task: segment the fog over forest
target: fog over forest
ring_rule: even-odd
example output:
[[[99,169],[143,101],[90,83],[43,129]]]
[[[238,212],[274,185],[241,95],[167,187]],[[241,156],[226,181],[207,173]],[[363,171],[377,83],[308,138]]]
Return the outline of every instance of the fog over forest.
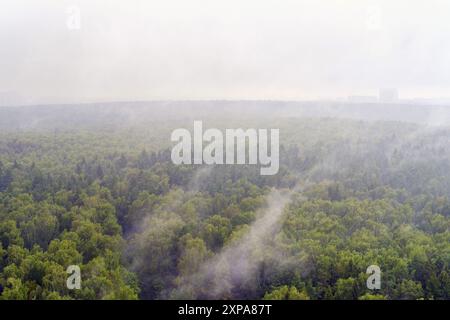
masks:
[[[61,298],[92,299],[412,299],[424,298],[445,299],[449,298],[450,176],[450,129],[445,106],[388,103],[285,102],[281,101],[157,101],[62,105],[0,107],[0,232],[2,263],[0,271],[1,297],[7,299],[57,299]],[[171,160],[171,132],[180,127],[192,132],[194,120],[202,120],[204,128],[275,128],[280,130],[279,171],[271,176],[260,176],[259,165],[174,165]],[[67,265],[81,265],[83,289],[68,291],[63,278]],[[377,264],[383,272],[383,286],[374,292],[366,287],[366,268]]]
[[[450,2],[446,0],[244,0],[213,1],[209,0],[113,0],[39,1],[18,0],[1,3],[0,20],[0,300],[240,300],[450,300],[450,41]]]

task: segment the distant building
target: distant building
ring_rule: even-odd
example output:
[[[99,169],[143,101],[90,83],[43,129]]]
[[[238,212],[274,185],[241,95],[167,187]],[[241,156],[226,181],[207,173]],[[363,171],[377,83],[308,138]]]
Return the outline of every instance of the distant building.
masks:
[[[390,103],[399,101],[398,90],[394,88],[387,88],[385,89],[380,89],[379,92],[379,101],[381,102],[385,102]]]

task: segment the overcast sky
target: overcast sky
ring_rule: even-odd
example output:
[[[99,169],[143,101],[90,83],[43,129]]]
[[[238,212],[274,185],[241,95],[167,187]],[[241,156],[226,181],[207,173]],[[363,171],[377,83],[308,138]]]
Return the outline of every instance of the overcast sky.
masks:
[[[350,95],[376,95],[379,88],[397,87],[402,97],[450,97],[450,0],[389,0],[385,1],[345,0],[141,0],[97,0],[75,1],[51,0],[1,0],[0,5],[0,95],[18,96],[30,103],[46,103],[128,100],[182,99],[307,99],[344,97]]]

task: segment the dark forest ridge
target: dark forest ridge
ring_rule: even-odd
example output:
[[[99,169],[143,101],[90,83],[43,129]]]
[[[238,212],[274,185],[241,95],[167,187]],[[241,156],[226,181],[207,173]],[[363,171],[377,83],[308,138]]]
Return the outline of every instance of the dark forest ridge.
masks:
[[[260,101],[256,100],[240,101],[212,100],[210,101],[160,101],[138,102],[119,102],[55,105],[20,106],[14,107],[0,107],[0,130],[11,129],[52,129],[56,128],[85,127],[108,125],[145,124],[145,122],[166,119],[180,119],[237,117],[250,118],[254,117],[263,118],[285,117],[300,118],[343,118],[371,121],[395,121],[416,123],[432,125],[450,125],[450,108],[442,106],[403,104],[371,103],[359,103],[307,101]]]

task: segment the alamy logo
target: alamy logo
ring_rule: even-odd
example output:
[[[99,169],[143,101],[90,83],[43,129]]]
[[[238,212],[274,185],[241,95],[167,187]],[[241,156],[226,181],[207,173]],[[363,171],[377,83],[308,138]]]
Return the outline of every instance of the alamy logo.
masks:
[[[67,268],[66,272],[71,275],[67,278],[66,283],[68,289],[71,290],[77,289],[81,289],[81,271],[79,266],[77,265],[71,265]]]
[[[366,274],[370,274],[370,275],[367,280],[366,283],[368,289],[373,290],[380,289],[381,287],[381,270],[379,266],[375,265],[372,265],[367,268],[366,273]]]
[[[172,132],[171,137],[171,142],[180,142],[173,147],[171,155],[172,162],[177,165],[182,164],[257,164],[261,165],[260,171],[261,175],[273,175],[277,173],[279,169],[279,129],[270,129],[270,153],[269,150],[269,129],[225,129],[225,145],[224,142],[224,135],[219,129],[211,128],[203,132],[203,125],[202,121],[194,121],[194,127],[193,138],[188,130],[183,128],[177,129]],[[203,141],[209,143],[203,148]]]
[[[69,6],[71,7],[67,8],[66,12],[68,16],[66,21],[66,25],[69,30],[77,30],[81,29],[81,12],[79,7],[75,6]]]

